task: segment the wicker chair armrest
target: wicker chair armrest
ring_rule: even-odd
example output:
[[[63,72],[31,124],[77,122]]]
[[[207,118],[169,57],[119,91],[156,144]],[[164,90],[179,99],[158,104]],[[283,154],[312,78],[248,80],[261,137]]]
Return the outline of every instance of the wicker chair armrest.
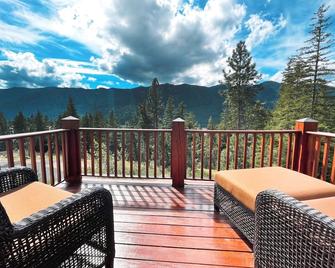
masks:
[[[12,240],[6,244],[5,254],[4,259],[11,264],[4,267],[15,267],[19,263],[24,263],[28,265],[24,267],[37,267],[46,263],[50,263],[51,267],[62,262],[65,258],[69,256],[83,244],[89,240],[103,228],[106,232],[106,241],[101,247],[114,253],[113,203],[110,192],[102,188],[85,189],[81,192],[65,199],[46,209],[36,213],[28,217],[13,225]],[[10,256],[16,253],[18,254],[17,260],[13,260]]]
[[[12,168],[11,168],[0,170],[0,193],[2,193],[10,190],[17,187],[31,182],[38,181],[38,178],[35,172],[31,169],[27,167],[14,167]]]
[[[10,237],[13,231],[13,227],[5,210],[0,201],[0,248],[2,242],[8,240]]]
[[[255,253],[255,267],[281,267],[285,268],[294,267],[335,267],[335,220],[310,207],[304,203],[276,190],[267,190],[258,195],[256,201],[256,206],[255,221],[256,225],[254,251]]]

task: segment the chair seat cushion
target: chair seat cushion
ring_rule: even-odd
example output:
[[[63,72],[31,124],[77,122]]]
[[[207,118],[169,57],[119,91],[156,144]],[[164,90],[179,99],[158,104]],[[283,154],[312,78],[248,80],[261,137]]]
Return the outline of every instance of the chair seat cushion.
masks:
[[[227,170],[216,173],[215,178],[216,183],[222,187],[248,208],[255,212],[255,206],[256,196],[262,191],[270,189],[275,189],[283,192],[299,200],[304,200],[315,199],[325,197],[335,196],[335,185],[320,180],[292,170],[280,167],[266,167],[264,168],[245,169],[237,170]]]
[[[324,198],[308,200],[302,201],[311,207],[316,209],[317,210],[330,217],[331,218],[335,219],[335,208],[334,203],[335,205],[335,197],[327,197],[329,198]]]
[[[6,211],[9,218],[12,223],[15,223],[29,216],[34,213],[44,209],[72,195],[72,194],[66,191],[38,182],[33,182],[28,184],[15,188],[0,195],[0,201]]]

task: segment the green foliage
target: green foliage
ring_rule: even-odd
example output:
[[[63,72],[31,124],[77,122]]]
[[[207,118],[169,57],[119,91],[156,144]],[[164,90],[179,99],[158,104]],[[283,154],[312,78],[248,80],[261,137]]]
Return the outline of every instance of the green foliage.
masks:
[[[78,118],[79,118],[79,116],[75,107],[72,97],[69,97],[66,109],[64,113],[63,112],[63,117],[72,116]]]
[[[162,124],[163,128],[171,128],[172,121],[175,119],[174,109],[175,111],[174,101],[172,97],[170,96],[168,99],[168,100],[165,107],[163,119],[163,123]]]
[[[8,124],[6,119],[3,113],[0,112],[0,135],[8,134]]]
[[[270,128],[279,129],[287,129],[292,128],[296,119],[304,118],[309,116],[311,102],[309,101],[311,96],[310,97],[309,83],[306,79],[307,73],[305,67],[305,63],[299,55],[294,57],[290,58],[286,68],[283,74],[283,80],[282,85],[280,89],[280,94],[279,99],[275,108],[273,112],[271,121],[270,122]]]
[[[158,92],[159,83],[157,78],[154,78],[151,87],[149,88],[149,92],[145,103],[147,115],[150,119],[152,127],[154,128],[158,128],[161,122],[161,116],[163,111],[163,107],[162,100]]]
[[[262,109],[262,113],[258,116],[265,114],[265,109],[260,103],[256,103],[256,97],[261,89],[257,84],[259,82],[260,76],[256,69],[256,64],[252,62],[252,57],[246,47],[245,42],[240,41],[234,50],[231,57],[227,59],[228,66],[227,70],[223,70],[224,77],[226,88],[221,91],[222,96],[224,96],[224,101],[222,117],[222,122],[227,129],[245,129],[259,127],[259,122],[264,122],[264,118],[257,118],[257,123],[255,123],[255,118],[254,111]]]
[[[334,43],[331,34],[328,30],[330,26],[330,18],[326,16],[328,9],[325,5],[321,5],[312,20],[310,35],[310,39],[306,41],[306,47],[300,49],[298,55],[290,58],[283,74],[284,76],[282,85],[280,91],[280,96],[272,115],[272,119],[268,127],[279,129],[286,128],[292,128],[296,119],[307,117],[317,119],[320,123],[320,129],[327,130],[335,130],[335,114],[334,110],[335,98],[335,89],[328,86],[327,85],[335,75],[332,65],[335,63],[330,60]]]
[[[118,125],[118,121],[113,111],[110,111],[108,118],[108,124],[107,124],[109,128],[116,128]]]
[[[13,121],[13,129],[14,133],[22,133],[27,132],[27,121],[25,117],[22,112],[19,112],[15,117]]]

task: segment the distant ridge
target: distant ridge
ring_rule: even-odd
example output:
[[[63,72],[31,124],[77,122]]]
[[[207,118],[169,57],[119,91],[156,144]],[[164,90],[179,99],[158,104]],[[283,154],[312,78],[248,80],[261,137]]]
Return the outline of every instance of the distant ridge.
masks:
[[[111,109],[115,112],[121,124],[131,119],[134,114],[139,103],[144,100],[148,87],[139,87],[132,89],[119,89],[115,88],[105,89],[60,88],[52,87],[46,88],[20,88],[0,89],[0,112],[3,112],[7,118],[13,118],[20,110],[27,116],[39,111],[51,118],[55,118],[64,111],[68,99],[71,95],[73,99],[79,114],[83,115],[87,112],[101,111],[103,113],[108,113]],[[222,85],[208,87],[185,84],[178,85],[166,84],[161,84],[159,90],[165,104],[169,96],[173,97],[176,105],[182,101],[186,104],[187,110],[193,112],[201,125],[206,126],[209,116],[212,116],[214,121],[218,122],[222,108],[223,98],[219,95]],[[272,108],[278,98],[280,84],[272,81],[262,82],[264,90],[259,94],[258,99],[265,103],[267,107]]]

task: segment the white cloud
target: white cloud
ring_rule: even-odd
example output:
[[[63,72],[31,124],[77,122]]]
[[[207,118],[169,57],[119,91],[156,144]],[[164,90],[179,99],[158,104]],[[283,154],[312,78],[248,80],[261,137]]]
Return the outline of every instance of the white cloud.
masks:
[[[263,19],[258,14],[254,14],[250,16],[250,17],[245,23],[245,25],[250,32],[246,40],[246,43],[247,47],[252,48],[260,44],[266,40],[268,38],[276,33],[287,25],[287,20],[281,15],[277,22],[278,23],[273,23],[273,22],[269,20]]]
[[[0,21],[0,31],[1,41],[4,42],[19,44],[35,44],[40,41],[44,39],[44,37],[37,32],[33,30],[28,28],[24,28],[17,26],[11,25]]]
[[[280,83],[281,83],[283,78],[283,74],[282,71],[279,71],[277,72],[272,76],[268,79],[271,81],[274,81]]]
[[[38,32],[52,33],[69,38],[83,44],[99,56],[91,59],[91,63],[99,66],[102,72],[108,72],[129,80],[140,83],[146,83],[156,76],[163,82],[170,82],[177,79],[190,82],[208,84],[217,82],[217,77],[223,66],[218,66],[235,45],[235,35],[239,30],[246,13],[246,7],[235,0],[208,0],[204,9],[200,9],[190,1],[185,3],[181,0],[143,0],[139,1],[129,0],[68,0],[52,0],[45,3],[51,14],[43,15],[35,13],[25,7],[18,7],[14,15],[29,25],[33,29]]]
[[[40,62],[31,52],[21,53],[16,53],[5,49],[2,53],[6,60],[0,61],[0,81],[7,81],[4,83],[0,83],[0,87],[43,87],[48,86],[71,87],[87,87],[81,81],[83,80],[84,76],[74,71],[68,71],[72,68],[66,67],[66,62],[60,63],[52,59],[44,59]]]

